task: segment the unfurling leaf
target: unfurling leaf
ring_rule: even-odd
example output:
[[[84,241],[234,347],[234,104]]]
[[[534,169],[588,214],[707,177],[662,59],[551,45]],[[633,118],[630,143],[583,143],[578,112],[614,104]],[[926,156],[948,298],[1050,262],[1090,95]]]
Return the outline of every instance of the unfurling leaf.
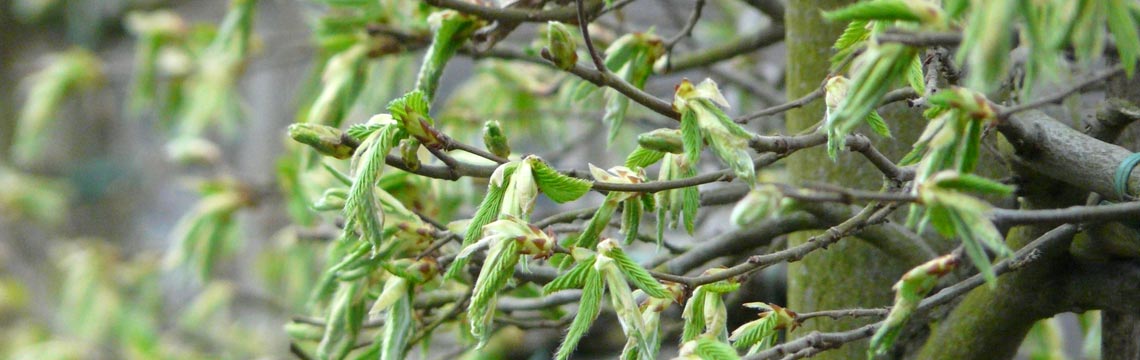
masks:
[[[101,62],[92,52],[79,48],[53,55],[48,66],[32,75],[26,80],[32,87],[20,112],[12,145],[12,155],[17,162],[26,163],[35,159],[45,138],[45,132],[66,98],[78,91],[88,89],[100,83],[104,76]]]
[[[673,295],[668,289],[649,274],[648,271],[635,262],[623,251],[619,245],[611,240],[605,240],[598,244],[598,252],[610,258],[621,272],[636,286],[650,296],[658,298],[671,298]]]
[[[732,347],[726,343],[718,340],[712,337],[702,336],[703,337],[688,341],[683,344],[679,353],[678,359],[695,360],[737,360],[741,358]]]
[[[664,44],[661,38],[651,33],[630,33],[616,40],[606,49],[605,66],[617,76],[637,88],[643,88],[649,76],[653,71],[653,64],[665,53]],[[616,137],[620,129],[629,106],[630,99],[624,95],[612,89],[606,89],[603,94],[606,100],[605,113],[602,121],[610,127],[608,141],[612,142]]]
[[[506,194],[506,182],[512,176],[518,165],[517,161],[501,165],[495,171],[493,178],[497,176],[499,181],[491,181],[488,185],[488,190],[464,232],[464,240],[462,245],[463,249],[471,248],[476,241],[483,238],[483,227],[499,218],[501,207]],[[445,276],[448,279],[456,279],[464,271],[468,258],[460,256],[452,262]]]
[[[515,267],[521,255],[528,255],[541,259],[547,258],[552,254],[555,241],[551,234],[543,232],[539,229],[507,214],[503,219],[486,225],[484,233],[486,236],[477,243],[489,244],[489,250],[474,286],[471,303],[468,308],[468,316],[471,323],[471,334],[479,340],[479,347],[483,346],[489,338],[498,292],[504,288],[515,272]],[[466,258],[476,246],[472,245],[464,249],[459,256]]]
[[[739,227],[745,227],[771,215],[775,214],[778,209],[783,198],[783,194],[779,189],[772,185],[765,185],[752,190],[734,206],[730,219],[733,223]]]
[[[1012,252],[1004,242],[1001,234],[987,216],[992,206],[987,203],[957,191],[964,183],[973,186],[982,186],[991,191],[1010,191],[1003,185],[989,184],[975,177],[968,180],[960,180],[958,172],[946,171],[935,175],[919,186],[918,192],[921,202],[927,209],[926,217],[934,228],[947,237],[960,237],[969,258],[985,277],[990,287],[996,286],[996,279],[988,256],[983,249],[984,247],[996,252],[999,257],[1011,256]],[[951,184],[950,188],[941,187],[940,184]]]
[[[990,1],[977,4],[972,11],[968,22],[970,26],[966,27],[962,43],[959,47],[957,57],[960,61],[964,60],[964,66],[973,70],[968,73],[964,82],[967,87],[985,93],[992,91],[1008,71],[1008,62],[1011,45],[1011,38],[1008,34],[1014,21],[1017,1]]]
[[[397,124],[388,115],[376,115],[368,123],[379,125],[378,129],[370,133],[357,148],[353,156],[353,172],[356,177],[345,201],[344,215],[346,220],[345,235],[359,230],[362,238],[372,246],[374,251],[380,250],[384,223],[384,212],[377,199],[376,184],[384,167],[386,156],[404,134]]]
[[[900,21],[915,22],[926,24],[939,24],[944,21],[944,15],[941,9],[933,3],[922,0],[873,0],[856,3],[840,9],[823,13],[824,17],[832,21],[858,20],[867,21],[892,21],[896,20]]]
[[[727,312],[722,295],[737,290],[740,285],[733,278],[699,286],[693,290],[693,294],[686,303],[682,315],[684,324],[681,341],[686,342],[703,335],[720,339],[727,340]],[[722,268],[707,269],[704,274],[712,274],[725,270]]]
[[[588,223],[586,227],[579,236],[568,245],[586,248],[593,248],[597,243],[602,232],[608,225],[619,204],[624,201],[632,199],[641,195],[640,193],[634,193],[611,191],[606,197]],[[614,167],[607,171],[590,164],[591,173],[596,181],[608,183],[627,184],[636,184],[644,182],[644,176],[643,171],[634,171],[628,168],[620,166]]]
[[[596,260],[592,257],[589,258],[577,261],[575,265],[568,271],[557,277],[543,287],[543,294],[550,294],[561,290],[582,288],[584,285],[589,272],[593,271],[594,261]]]
[[[402,97],[394,100],[388,104],[387,109],[391,114],[391,118],[398,122],[402,128],[429,148],[439,148],[443,145],[438,132],[433,128],[434,121],[429,114],[429,102],[425,95],[422,91],[416,90],[406,94]]]
[[[397,360],[406,358],[406,352],[407,346],[415,330],[415,326],[411,295],[407,294],[396,301],[391,308],[385,320],[384,327],[380,333],[381,337],[378,341],[381,345],[379,360]]]
[[[335,297],[332,301],[326,321],[325,331],[317,349],[317,358],[322,359],[341,359],[345,358],[354,345],[364,317],[365,307],[363,299],[364,287],[361,281],[341,282],[337,288]]]
[[[534,178],[539,188],[547,197],[556,202],[563,203],[575,200],[586,194],[591,189],[592,185],[590,181],[567,176],[550,167],[547,163],[536,157],[530,156],[525,161],[531,162],[531,168],[534,174]]]
[[[632,169],[638,169],[645,168],[659,161],[664,157],[666,153],[644,147],[639,145],[626,159],[625,164],[626,167]]]
[[[349,111],[361,89],[360,82],[364,75],[367,65],[368,46],[362,43],[354,46],[329,58],[325,66],[322,76],[322,88],[320,93],[309,109],[306,121],[312,124],[327,124],[335,127],[339,126]]]
[[[638,135],[638,143],[641,147],[652,150],[665,153],[681,154],[684,150],[684,146],[682,138],[681,131],[677,129],[659,129]]]
[[[748,349],[749,355],[770,347],[776,342],[779,330],[794,330],[797,325],[796,318],[796,313],[773,304],[759,303],[747,303],[742,306],[764,310],[762,311],[759,319],[745,324],[733,331],[729,339],[737,349]]]
[[[895,301],[887,318],[871,339],[871,343],[868,351],[871,356],[884,354],[889,350],[909,318],[921,301],[934,287],[937,283],[938,279],[958,266],[959,260],[957,256],[951,254],[934,259],[907,272],[893,287],[896,293]]]
[[[676,88],[673,106],[682,116],[681,123],[682,140],[689,163],[694,164],[698,163],[702,139],[707,142],[721,161],[733,169],[735,176],[751,186],[755,183],[755,171],[753,161],[747,150],[747,143],[755,136],[734,122],[724,112],[720,107],[728,107],[728,103],[719,90],[715,82],[707,79],[695,87],[688,80],[684,80]]]
[[[477,17],[452,10],[443,10],[431,14],[428,19],[434,34],[431,44],[425,54],[416,82],[415,88],[423,92],[427,103],[434,99],[440,78],[447,63],[468,38],[481,26],[482,21]]]
[[[468,308],[468,317],[471,324],[471,334],[479,341],[479,348],[485,345],[490,336],[492,321],[495,310],[497,294],[514,274],[515,266],[518,261],[518,242],[508,238],[504,238],[492,244],[475,284],[471,302]]]
[[[568,331],[564,339],[555,354],[555,360],[564,360],[569,358],[570,354],[574,351],[582,337],[586,334],[592,324],[599,314],[604,291],[604,281],[601,274],[592,267],[586,273],[582,288],[583,292],[579,304],[578,314],[571,323]]]
[[[600,252],[597,256],[594,267],[602,276],[610,295],[611,303],[617,315],[625,335],[636,342],[639,349],[645,349],[639,358],[647,360],[655,358],[648,350],[656,348],[658,344],[650,344],[648,335],[649,331],[644,323],[639,307],[633,298],[633,294],[614,259],[605,255],[606,250],[610,250],[616,244],[607,239],[598,246]]]

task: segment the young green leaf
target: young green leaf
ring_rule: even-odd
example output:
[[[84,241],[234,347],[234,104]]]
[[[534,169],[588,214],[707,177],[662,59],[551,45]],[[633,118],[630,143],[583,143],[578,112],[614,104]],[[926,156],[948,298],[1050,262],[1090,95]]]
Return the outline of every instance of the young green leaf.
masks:
[[[368,44],[360,43],[329,58],[325,65],[321,80],[323,86],[317,98],[310,107],[305,122],[313,124],[326,124],[338,128],[349,111],[361,89],[360,82],[364,76],[367,64]]]
[[[586,194],[592,188],[592,183],[588,180],[573,178],[565,175],[550,167],[547,163],[536,157],[527,157],[527,161],[531,162],[531,167],[535,181],[542,192],[549,198],[558,203],[563,203],[575,200]]]
[[[489,339],[491,328],[491,322],[495,309],[495,301],[498,291],[502,289],[513,275],[519,258],[518,253],[519,243],[513,239],[503,239],[492,244],[474,287],[471,302],[468,308],[468,317],[471,322],[471,334],[479,340],[479,348],[483,347]]]
[[[726,343],[718,340],[712,337],[703,336],[694,340],[684,343],[679,353],[679,358],[684,359],[711,360],[737,360],[741,358],[732,347]]]
[[[599,253],[610,258],[621,272],[636,286],[650,296],[658,298],[669,298],[673,295],[668,289],[649,274],[648,271],[635,262],[622,250],[620,246],[611,240],[607,240],[601,242],[598,246]]]
[[[501,206],[506,193],[506,184],[491,182],[488,186],[487,195],[483,198],[472,219],[468,224],[464,234],[463,248],[469,248],[479,239],[483,238],[483,226],[495,221],[499,215]],[[463,271],[467,263],[467,257],[457,257],[450,266],[445,276],[448,279],[457,279]],[[516,169],[517,163],[512,162],[500,166],[495,173],[500,173],[501,177],[509,178]]]
[[[407,295],[402,297],[394,303],[385,320],[382,339],[382,345],[380,360],[393,360],[404,359],[406,354],[407,345],[415,329],[413,316],[412,299],[411,295]]]
[[[845,59],[855,53],[870,37],[870,22],[863,20],[854,20],[849,22],[844,31],[836,41],[832,48],[837,52],[831,57],[832,71],[839,70],[836,67],[843,63]]]
[[[1124,0],[1108,0],[1107,3],[1108,8],[1107,12],[1108,16],[1107,20],[1108,26],[1112,33],[1115,40],[1121,63],[1128,77],[1133,76],[1140,48],[1140,35],[1136,18],[1133,17],[1129,8],[1129,3]]]
[[[957,267],[959,260],[955,255],[945,255],[918,266],[906,273],[892,288],[896,293],[894,304],[887,318],[872,337],[868,352],[871,357],[884,354],[890,349],[909,318],[924,297],[934,288],[939,278]]]
[[[643,147],[639,145],[626,159],[624,166],[632,169],[645,168],[661,160],[665,155],[665,153]]]
[[[579,261],[568,271],[557,277],[543,287],[543,293],[547,295],[561,290],[582,288],[585,284],[588,273],[592,271],[595,259],[591,257],[587,259]]]
[[[321,359],[343,359],[351,350],[360,331],[361,320],[364,314],[363,289],[362,283],[358,281],[342,283],[338,286],[336,296],[332,302],[326,322],[325,331],[317,349],[317,357]]]
[[[715,82],[708,78],[696,87],[686,79],[676,88],[673,105],[682,115],[681,130],[686,156],[691,164],[695,164],[699,161],[700,143],[701,138],[708,142],[713,151],[721,161],[733,169],[735,176],[750,186],[755,183],[755,172],[754,165],[748,151],[748,142],[755,136],[734,122],[724,112],[720,107],[728,107],[728,103],[719,90]]]
[[[374,250],[378,250],[381,246],[382,230],[384,226],[383,209],[377,204],[375,186],[384,166],[386,157],[398,140],[402,137],[403,133],[387,115],[377,115],[369,123],[376,123],[384,126],[370,134],[360,145],[353,156],[355,179],[345,202],[344,214],[346,221],[344,233],[360,231],[364,240],[371,244]]]
[[[593,322],[597,317],[600,311],[604,288],[604,281],[600,273],[593,266],[586,274],[582,295],[579,304],[578,314],[571,323],[566,336],[556,352],[555,357],[556,360],[563,360],[568,359],[577,346],[579,342],[589,329]]]
[[[450,59],[463,44],[481,25],[481,20],[477,17],[452,10],[443,10],[431,14],[428,19],[434,34],[431,44],[425,54],[416,82],[415,88],[424,92],[428,101],[434,98],[444,68]]]
[[[30,76],[27,80],[32,86],[19,115],[13,139],[12,154],[17,162],[26,163],[35,159],[45,138],[45,133],[65,99],[75,92],[91,88],[101,82],[104,76],[101,62],[92,52],[79,48],[53,55],[51,62],[47,67]]]
[[[869,1],[859,2],[837,10],[826,12],[822,15],[827,19],[833,21],[859,20],[868,21],[878,20],[883,21],[900,21],[930,23],[941,22],[943,15],[941,9],[926,1],[884,0],[873,0]]]

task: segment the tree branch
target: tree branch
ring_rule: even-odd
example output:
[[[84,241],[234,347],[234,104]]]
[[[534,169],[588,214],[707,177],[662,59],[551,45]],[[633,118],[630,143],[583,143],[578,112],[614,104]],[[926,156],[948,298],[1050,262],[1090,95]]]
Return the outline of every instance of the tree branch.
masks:
[[[546,10],[529,10],[484,6],[461,0],[422,0],[428,5],[456,10],[463,13],[475,15],[488,20],[511,22],[539,22],[556,21],[570,23],[579,19],[578,15],[581,11],[573,7],[567,6]],[[602,0],[582,0],[591,2],[588,6],[589,13],[594,13],[602,9],[603,4]]]

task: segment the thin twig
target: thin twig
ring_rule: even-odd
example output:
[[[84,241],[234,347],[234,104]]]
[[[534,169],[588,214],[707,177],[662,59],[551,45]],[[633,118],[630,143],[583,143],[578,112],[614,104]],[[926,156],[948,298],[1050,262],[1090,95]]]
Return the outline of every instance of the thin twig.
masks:
[[[820,351],[839,347],[846,343],[870,337],[883,323],[878,322],[847,331],[827,333],[813,332],[803,337],[781,344],[744,358],[750,360],[771,359],[792,354],[789,358],[798,359],[800,354],[814,354]],[[1057,227],[1031,242],[1019,250],[1010,258],[1002,261],[993,267],[994,274],[1000,275],[1020,269],[1039,257],[1042,248],[1050,247],[1052,243],[1070,238],[1076,233],[1077,226],[1069,224]],[[915,311],[915,315],[923,314],[937,306],[947,303],[986,282],[983,274],[976,274],[956,284],[943,289],[923,300]],[[805,349],[816,349],[811,351]]]
[[[693,29],[694,29],[701,16],[703,8],[705,4],[705,0],[696,0],[694,6],[693,10],[688,19],[684,27],[676,34],[665,42],[666,53],[670,52],[677,43],[684,38],[691,37]]]
[[[592,41],[588,27],[590,22],[586,14],[584,0],[576,0],[577,10],[577,17],[582,35],[589,54],[597,70],[603,74],[608,72],[601,55],[599,54]]]
[[[884,308],[880,308],[878,309],[856,309],[834,310],[819,311],[806,313],[798,313],[794,319],[798,322],[802,322],[809,319],[823,317],[827,317],[833,319],[839,319],[849,317],[882,317],[888,315],[890,309]]]
[[[777,114],[806,105],[817,99],[823,97],[824,91],[822,87],[821,87],[799,98],[786,103],[774,106],[749,114],[733,119],[737,123],[744,124],[756,119]]]
[[[1023,111],[1039,107],[1057,102],[1092,85],[1119,74],[1124,70],[1123,66],[1119,64],[1111,68],[1101,71],[1065,90],[1030,102],[1004,108],[999,111],[997,115],[998,119],[1005,119],[1014,114]]]

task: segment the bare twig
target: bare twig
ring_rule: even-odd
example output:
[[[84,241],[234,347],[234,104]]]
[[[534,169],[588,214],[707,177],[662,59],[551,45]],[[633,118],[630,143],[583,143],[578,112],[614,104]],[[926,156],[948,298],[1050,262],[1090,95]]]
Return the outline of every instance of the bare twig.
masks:
[[[835,348],[847,343],[870,337],[883,322],[878,322],[847,331],[828,333],[813,332],[805,336],[776,346],[745,358],[747,360],[771,359],[789,355],[793,359],[800,358],[799,354],[817,353],[818,351]],[[1013,257],[1002,261],[994,266],[993,270],[996,275],[1000,275],[1022,268],[1039,256],[1040,248],[1049,247],[1052,243],[1070,238],[1077,230],[1076,225],[1062,225],[1048,232],[1017,251]],[[977,274],[941,290],[937,293],[923,300],[915,311],[916,315],[924,313],[939,305],[947,303],[984,283],[985,279],[982,274]],[[812,351],[804,351],[807,349],[817,349]]]
[[[786,103],[774,106],[749,114],[734,119],[735,122],[743,124],[762,117],[774,115],[793,109],[798,108],[810,103],[815,100],[823,97],[824,91],[822,87],[812,92],[805,95],[799,98]]]
[[[1090,86],[1100,82],[1113,76],[1119,75],[1123,70],[1123,65],[1117,65],[1111,68],[1101,71],[1093,75],[1062,91],[1030,102],[1004,108],[999,111],[997,115],[998,119],[1004,119],[1016,113],[1054,103],[1059,101]]]
[[[821,317],[827,317],[833,319],[839,319],[849,317],[881,317],[885,316],[889,313],[889,309],[885,308],[881,308],[877,309],[856,309],[834,310],[819,311],[806,313],[800,313],[794,318],[798,322],[802,322],[809,319]]]
[[[757,32],[708,49],[699,50],[691,54],[679,55],[675,61],[670,61],[670,68],[666,69],[666,73],[683,71],[689,69],[707,66],[764,48],[784,40],[784,28],[782,24],[776,23]]]
[[[578,9],[569,6],[546,10],[539,10],[490,7],[461,0],[424,0],[428,5],[456,10],[461,12],[478,16],[484,19],[511,22],[545,22],[549,21],[570,22],[580,18],[579,14],[586,12],[580,4]],[[599,0],[590,0],[589,9],[590,14],[602,9],[603,2]]]
[[[703,8],[705,4],[705,0],[696,0],[694,4],[693,10],[684,27],[675,35],[667,40],[666,39],[665,47],[667,52],[671,52],[673,48],[679,41],[692,35],[692,32],[700,18]]]
[[[584,42],[590,56],[596,68],[596,70],[604,74],[608,72],[602,57],[595,47],[591,38],[589,30],[589,20],[585,10],[585,0],[576,0],[577,10],[577,18]]]

